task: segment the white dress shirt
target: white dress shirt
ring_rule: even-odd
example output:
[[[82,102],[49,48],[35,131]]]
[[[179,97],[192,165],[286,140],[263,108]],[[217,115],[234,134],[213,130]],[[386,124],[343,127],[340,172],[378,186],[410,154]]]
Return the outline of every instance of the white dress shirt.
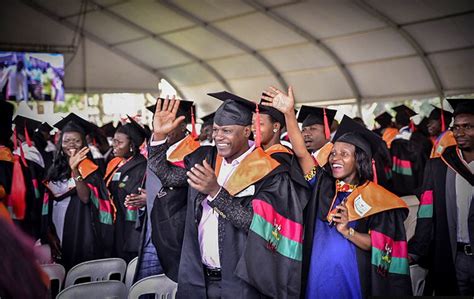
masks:
[[[218,213],[214,211],[214,209],[209,206],[208,202],[213,200],[215,197],[208,196],[202,203],[203,210],[201,219],[198,228],[198,235],[202,260],[203,264],[210,268],[220,268],[219,246],[218,237]],[[254,150],[255,146],[253,144],[247,151],[230,163],[223,159],[217,178],[218,185],[222,186],[226,183],[243,159],[249,155]]]

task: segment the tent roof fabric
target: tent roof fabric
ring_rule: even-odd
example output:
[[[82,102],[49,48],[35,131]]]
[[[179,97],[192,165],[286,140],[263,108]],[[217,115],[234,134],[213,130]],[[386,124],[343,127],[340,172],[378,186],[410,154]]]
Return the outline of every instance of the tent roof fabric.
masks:
[[[75,51],[65,53],[66,68],[65,87],[68,92],[156,92],[159,79],[164,78],[174,86],[182,97],[201,103],[211,101],[205,93],[226,90],[257,101],[263,89],[270,85],[285,88],[289,85],[293,86],[299,103],[351,99],[367,102],[470,93],[474,90],[474,0],[449,1],[441,0],[400,1],[376,0],[297,1],[293,0],[88,0],[86,8],[81,10],[82,0],[8,0],[3,2],[0,14],[0,26],[5,29],[0,38],[0,48],[7,49],[23,45],[25,49],[53,48],[61,46],[70,46],[80,17],[84,15],[84,38]]]

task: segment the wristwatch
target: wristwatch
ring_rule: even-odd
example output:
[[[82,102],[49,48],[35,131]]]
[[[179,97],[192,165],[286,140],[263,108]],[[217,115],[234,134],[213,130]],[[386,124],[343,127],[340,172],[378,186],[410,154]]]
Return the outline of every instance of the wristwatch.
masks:
[[[351,226],[348,231],[348,233],[345,237],[347,238],[345,239],[349,239],[351,238],[355,235],[355,231]]]

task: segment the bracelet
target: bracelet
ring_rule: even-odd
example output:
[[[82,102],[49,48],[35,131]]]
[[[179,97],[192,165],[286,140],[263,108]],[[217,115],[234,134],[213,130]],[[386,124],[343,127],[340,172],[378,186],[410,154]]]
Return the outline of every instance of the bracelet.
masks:
[[[83,181],[83,177],[81,175],[77,175],[79,176],[72,178],[76,181],[81,182]]]
[[[348,231],[348,234],[343,236],[346,237],[344,238],[348,239],[352,238],[355,234],[355,231],[351,226]]]
[[[317,170],[318,166],[316,164],[308,173],[304,175],[305,180],[308,181],[309,181],[314,178],[317,172]]]

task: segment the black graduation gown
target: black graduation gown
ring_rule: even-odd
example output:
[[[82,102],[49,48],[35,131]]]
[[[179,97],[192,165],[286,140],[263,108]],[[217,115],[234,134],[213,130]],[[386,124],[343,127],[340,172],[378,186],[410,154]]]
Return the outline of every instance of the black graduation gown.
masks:
[[[300,201],[303,208],[305,207],[310,198],[311,194],[311,189],[308,184],[304,177],[303,172],[292,150],[281,144],[277,144],[264,151],[267,153],[274,159],[286,167],[292,180],[298,194],[297,197]]]
[[[374,238],[378,235],[385,235],[385,246],[394,246],[406,247],[406,236],[403,222],[409,213],[403,202],[404,208],[400,208],[400,204],[395,208],[387,210],[359,219],[355,228],[356,232],[367,233],[371,230],[372,246],[371,252],[365,251],[355,247],[362,294],[364,298],[371,296],[394,296],[411,295],[412,293],[407,257],[402,258],[396,263],[389,264],[382,268],[383,263],[376,253]],[[316,175],[317,181],[313,190],[313,194],[304,211],[304,223],[305,227],[303,253],[302,294],[305,294],[310,268],[313,243],[319,241],[314,239],[314,235],[316,223],[316,217],[325,220],[335,194],[335,180],[330,174],[328,169],[319,167]],[[370,182],[372,190],[370,194],[381,194],[394,196],[380,186]],[[391,269],[400,265],[404,266],[397,269]]]
[[[263,150],[257,149],[244,159],[221,191],[209,205],[219,213],[219,248],[222,278],[221,285],[223,298],[263,298],[267,297],[290,298],[298,297],[300,292],[301,255],[302,251],[302,206],[289,174],[288,165],[281,164],[270,158],[263,158]],[[202,202],[207,196],[189,187],[185,230],[178,278],[178,298],[206,298],[205,280],[198,238],[198,226],[202,213]],[[218,168],[218,159],[216,147],[202,147],[185,158],[187,170],[196,163],[201,163],[205,158],[211,162],[213,168]],[[274,161],[276,168],[270,171],[258,165],[243,163],[247,159],[254,162],[259,160]],[[245,214],[242,209],[251,215],[251,223],[247,223],[244,217],[240,217],[232,214]],[[260,174],[259,180],[251,180],[253,174]],[[232,177],[241,178],[233,181]],[[233,197],[230,192],[236,192]],[[240,170],[246,171],[239,174]]]
[[[158,257],[164,272],[169,278],[176,282],[178,281],[179,266],[185,225],[187,201],[188,187],[186,182],[180,185],[172,184],[163,184],[161,190],[157,193],[150,216],[152,232],[151,231],[152,242],[156,249]],[[194,147],[182,147],[174,150],[182,152],[178,155],[183,157],[191,152]],[[149,154],[149,166],[153,171],[153,166],[157,157],[153,154]],[[172,167],[185,167],[182,160],[175,163],[165,162]],[[191,135],[187,135],[186,140],[183,140],[181,144],[188,142],[192,144]],[[166,152],[161,154],[166,157]]]
[[[59,262],[68,270],[77,264],[85,261],[102,258],[110,256],[111,249],[113,238],[113,212],[109,197],[109,195],[102,177],[97,170],[97,165],[89,171],[81,173],[90,190],[90,201],[85,205],[78,196],[75,188],[71,189],[65,194],[56,198],[54,197],[49,189],[45,193],[43,204],[43,225],[43,241],[48,242],[46,235],[49,232],[56,235],[56,231],[52,219],[53,206],[53,201],[59,201],[69,196],[71,197],[65,216],[61,248],[62,258]],[[92,165],[91,160],[83,160],[88,162]]]
[[[440,158],[429,159],[426,167],[415,234],[409,243],[409,252],[413,259],[423,267],[429,269],[425,290],[430,291],[434,290],[436,295],[459,295],[456,277],[455,265],[456,247],[456,202],[455,179],[456,174],[460,174],[474,186],[474,176],[461,160],[456,151],[456,145],[447,148]],[[468,224],[471,246],[474,246],[474,204],[470,204]]]
[[[399,196],[414,195],[419,197],[423,180],[424,168],[429,156],[429,153],[427,153],[421,148],[419,143],[412,140],[396,139],[392,141],[390,150],[392,158],[392,191]]]
[[[35,162],[30,160],[26,160],[27,165],[26,166],[21,162],[26,188],[26,206],[25,217],[23,220],[15,221],[22,229],[25,232],[35,239],[40,238],[41,228],[41,222],[42,200],[44,192],[44,186],[42,183],[44,176],[44,168]]]
[[[135,229],[137,218],[138,220],[138,209],[128,209],[124,204],[126,196],[132,193],[138,194],[138,188],[143,186],[147,162],[142,154],[136,155],[119,168],[115,168],[111,172],[106,174],[105,180],[112,199],[116,208],[116,217],[114,235],[114,251],[113,256],[123,258],[127,263],[138,255],[138,251],[140,236],[140,232]]]

